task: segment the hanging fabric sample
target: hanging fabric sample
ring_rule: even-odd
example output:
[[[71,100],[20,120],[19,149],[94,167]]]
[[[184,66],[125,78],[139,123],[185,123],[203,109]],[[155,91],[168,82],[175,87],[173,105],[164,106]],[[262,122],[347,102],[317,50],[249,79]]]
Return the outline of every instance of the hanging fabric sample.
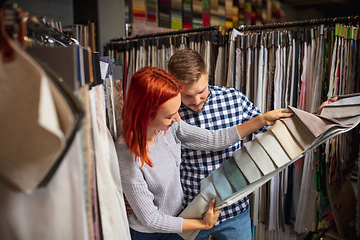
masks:
[[[9,114],[7,118],[1,118],[1,123],[5,128],[0,140],[1,144],[1,174],[5,181],[17,189],[29,193],[44,182],[46,178],[51,177],[54,170],[61,160],[70,144],[79,125],[82,115],[82,110],[77,100],[73,97],[62,83],[53,75],[51,71],[45,72],[42,67],[7,35],[4,28],[4,22],[2,21],[2,31],[1,67],[0,80],[6,87],[2,87],[0,110]],[[12,59],[7,59],[8,51],[12,51]],[[29,79],[25,88],[23,79]],[[23,151],[17,151],[20,146]]]
[[[83,218],[85,215],[85,202],[83,194],[84,191],[80,166],[81,156],[80,146],[81,146],[79,133],[74,138],[73,143],[67,152],[55,175],[45,188],[34,189],[31,194],[26,194],[15,191],[7,186],[4,182],[0,181],[0,192],[2,196],[1,201],[0,213],[2,217],[0,221],[0,239],[27,239],[31,240],[40,239],[88,239],[89,235],[87,234],[88,230]]]
[[[116,237],[114,236],[126,239],[130,234],[126,215],[120,178],[119,166],[117,160],[114,141],[108,130],[106,123],[106,112],[104,104],[105,101],[103,92],[104,90],[102,85],[98,85],[92,89],[89,93],[91,111],[92,127],[94,138],[94,153],[96,157],[96,165],[97,183],[99,203],[100,205],[102,233],[104,239],[113,239]]]

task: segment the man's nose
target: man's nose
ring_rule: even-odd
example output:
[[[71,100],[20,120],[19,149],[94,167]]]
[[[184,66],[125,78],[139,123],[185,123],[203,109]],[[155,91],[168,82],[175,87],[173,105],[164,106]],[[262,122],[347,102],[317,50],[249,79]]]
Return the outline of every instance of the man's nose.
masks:
[[[201,99],[200,95],[198,95],[194,96],[194,100],[193,98],[194,102],[194,105],[199,105],[201,103]]]

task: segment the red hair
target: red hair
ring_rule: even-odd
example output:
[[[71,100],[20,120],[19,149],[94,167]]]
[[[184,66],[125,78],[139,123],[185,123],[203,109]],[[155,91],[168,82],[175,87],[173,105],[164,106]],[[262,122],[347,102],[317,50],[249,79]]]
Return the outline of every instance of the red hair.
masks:
[[[147,145],[146,146],[148,124],[151,120],[155,119],[157,112],[164,103],[170,99],[176,97],[181,91],[181,86],[175,78],[163,70],[152,67],[144,67],[135,73],[132,77],[123,108],[122,117],[123,122],[122,129],[122,136],[130,151],[135,154],[135,161],[139,158],[143,166],[145,163],[152,167],[152,163],[149,157]]]

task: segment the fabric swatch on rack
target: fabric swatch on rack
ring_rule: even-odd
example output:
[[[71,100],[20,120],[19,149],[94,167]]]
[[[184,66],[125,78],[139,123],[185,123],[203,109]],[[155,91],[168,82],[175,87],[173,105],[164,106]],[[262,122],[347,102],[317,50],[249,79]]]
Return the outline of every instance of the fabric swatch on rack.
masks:
[[[223,162],[222,165],[224,169],[224,171],[230,183],[235,190],[236,191],[238,191],[242,189],[248,185],[248,183],[238,167],[233,157],[230,157],[230,158]]]
[[[211,26],[210,23],[210,0],[202,0],[203,7],[202,12],[202,26],[205,27]]]
[[[352,117],[357,116],[358,110],[359,108],[360,96],[357,96],[350,99],[346,98],[344,99],[340,99],[332,104],[326,105],[324,107],[322,111],[321,116],[325,116],[336,119],[341,118]],[[345,104],[346,108],[344,106]]]
[[[286,118],[282,119],[281,120],[291,132],[291,133],[303,149],[305,149],[309,147],[313,142],[316,138],[314,136],[310,131],[300,120],[296,115],[294,115],[290,118]]]
[[[30,57],[25,51],[15,44],[13,44],[15,59],[9,62],[4,62],[0,59],[0,80],[4,87],[1,88],[0,99],[0,111],[7,114],[0,119],[0,124],[4,128],[0,136],[0,173],[4,180],[15,188],[30,194],[41,182],[51,169],[60,155],[65,146],[66,140],[64,131],[61,127],[58,115],[58,109],[71,113],[66,100],[35,60]],[[57,92],[58,102],[58,107],[56,106],[52,90]],[[23,79],[27,79],[25,85]],[[22,150],[18,151],[20,145]]]
[[[102,233],[104,239],[113,239],[117,237],[124,239],[130,238],[130,233],[126,213],[124,198],[121,181],[119,164],[118,164],[114,141],[106,125],[106,118],[104,102],[105,102],[104,90],[100,84],[89,91],[89,97],[90,101],[92,126],[94,141],[94,152],[96,159],[95,163],[96,175],[96,184],[98,187],[98,198],[100,210]]]
[[[235,192],[232,187],[230,183],[226,177],[224,170],[222,166],[220,166],[220,167],[216,169],[211,173],[213,180],[213,184],[217,192],[220,196],[223,200],[224,199],[230,196]]]
[[[271,130],[276,137],[276,138],[290,157],[292,159],[301,154],[303,150],[301,146],[298,143],[293,137],[287,128],[285,124],[280,121],[275,121],[275,124],[270,127],[269,130]]]
[[[253,140],[245,143],[244,146],[249,154],[250,156],[253,160],[264,176],[271,172],[275,170],[275,166],[274,164],[266,152],[259,143],[257,139]]]
[[[192,7],[191,0],[184,0],[182,1],[183,7],[183,29],[191,29],[192,27]]]
[[[95,217],[93,211],[93,205],[94,203],[92,199],[94,189],[92,187],[92,183],[94,180],[94,167],[93,163],[94,159],[94,148],[92,139],[92,135],[91,118],[90,114],[85,114],[82,126],[80,132],[82,147],[83,168],[84,182],[84,195],[85,197],[87,224],[89,236],[90,239],[94,239],[94,221]],[[85,112],[90,113],[89,91],[88,86],[84,86],[80,88],[80,98]]]
[[[275,135],[270,131],[269,131],[256,135],[256,138],[276,165],[277,167],[281,167],[287,163],[291,160],[280,144],[276,139]]]
[[[117,130],[118,136],[117,134],[116,140],[120,137],[122,130],[122,112],[124,101],[124,90],[123,86],[124,86],[122,78],[117,72],[121,72],[123,67],[119,66],[114,66],[114,93],[115,113],[115,120],[117,128],[118,132]]]
[[[327,130],[335,126],[335,123],[331,121],[326,120],[308,112],[289,106],[289,108],[301,121],[310,131],[315,137],[318,137]]]
[[[213,184],[213,180],[212,175],[207,176],[209,177],[204,178],[201,182],[201,188],[200,192],[202,196],[205,200],[209,202],[214,198],[215,198],[217,202],[221,201],[221,199],[217,193],[215,188]]]
[[[301,147],[291,134],[284,123],[280,120],[275,121],[274,125],[270,127],[271,131],[263,133],[257,140],[259,145],[265,146],[264,149],[271,156],[278,154],[270,147],[276,145],[281,155],[285,156],[287,162],[287,163],[266,175],[262,176],[252,159],[247,152],[246,146],[234,152],[233,157],[245,177],[249,180],[250,184],[241,190],[236,192],[227,198],[221,201],[217,201],[215,209],[219,209],[228,206],[249,194],[285,169],[285,168],[305,155],[309,150],[313,149],[323,142],[340,134],[349,131],[355,127],[360,123],[360,107],[354,117],[349,119],[353,120],[349,126],[345,126],[339,123],[329,128],[328,120],[323,121],[322,117],[326,118],[326,116],[318,116],[314,115],[322,124],[317,127],[326,131],[322,133],[318,133],[318,137],[308,149],[301,149]],[[186,219],[191,212],[191,215],[201,217],[206,210],[202,212],[198,212],[199,208],[196,204],[206,205],[202,202],[204,198],[199,199],[199,194],[195,199],[199,200],[190,203],[187,207],[180,215]],[[198,234],[194,231],[180,234],[183,238],[188,240],[193,239]],[[287,161],[289,158],[286,155],[284,150],[281,151],[282,146],[291,157],[291,161]],[[259,177],[255,178],[249,173],[251,172],[259,175]],[[271,141],[278,142],[280,143],[266,143],[266,140]],[[310,117],[304,117],[305,121]],[[332,120],[331,122],[336,122],[336,120]],[[347,122],[351,122],[348,118]],[[274,161],[280,166],[278,162]]]
[[[157,1],[153,0],[146,0],[146,17],[147,25],[156,26],[158,25],[157,20]]]
[[[146,21],[146,4],[144,0],[135,0],[133,1],[132,2],[132,7],[133,19],[134,23],[145,23]]]
[[[242,148],[234,152],[233,156],[238,166],[245,177],[249,183],[256,181],[262,177],[261,173],[249,155],[245,148]]]

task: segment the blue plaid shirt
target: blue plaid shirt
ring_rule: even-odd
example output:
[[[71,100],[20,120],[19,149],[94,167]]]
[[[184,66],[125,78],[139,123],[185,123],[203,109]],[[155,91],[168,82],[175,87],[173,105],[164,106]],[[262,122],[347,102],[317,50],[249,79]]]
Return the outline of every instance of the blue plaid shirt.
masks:
[[[179,113],[182,120],[192,125],[211,130],[221,129],[238,125],[243,123],[261,114],[260,110],[243,94],[237,90],[233,88],[214,86],[209,86],[210,93],[202,111],[200,113],[196,113],[184,105],[180,106]],[[222,151],[201,151],[183,148],[182,149],[181,178],[184,194],[184,209],[200,192],[200,181],[209,175],[212,171],[216,169],[237,150],[242,146],[240,142]],[[216,224],[217,225],[239,214],[247,209],[249,205],[249,195],[236,203],[224,208]],[[254,133],[267,131],[265,127]]]

